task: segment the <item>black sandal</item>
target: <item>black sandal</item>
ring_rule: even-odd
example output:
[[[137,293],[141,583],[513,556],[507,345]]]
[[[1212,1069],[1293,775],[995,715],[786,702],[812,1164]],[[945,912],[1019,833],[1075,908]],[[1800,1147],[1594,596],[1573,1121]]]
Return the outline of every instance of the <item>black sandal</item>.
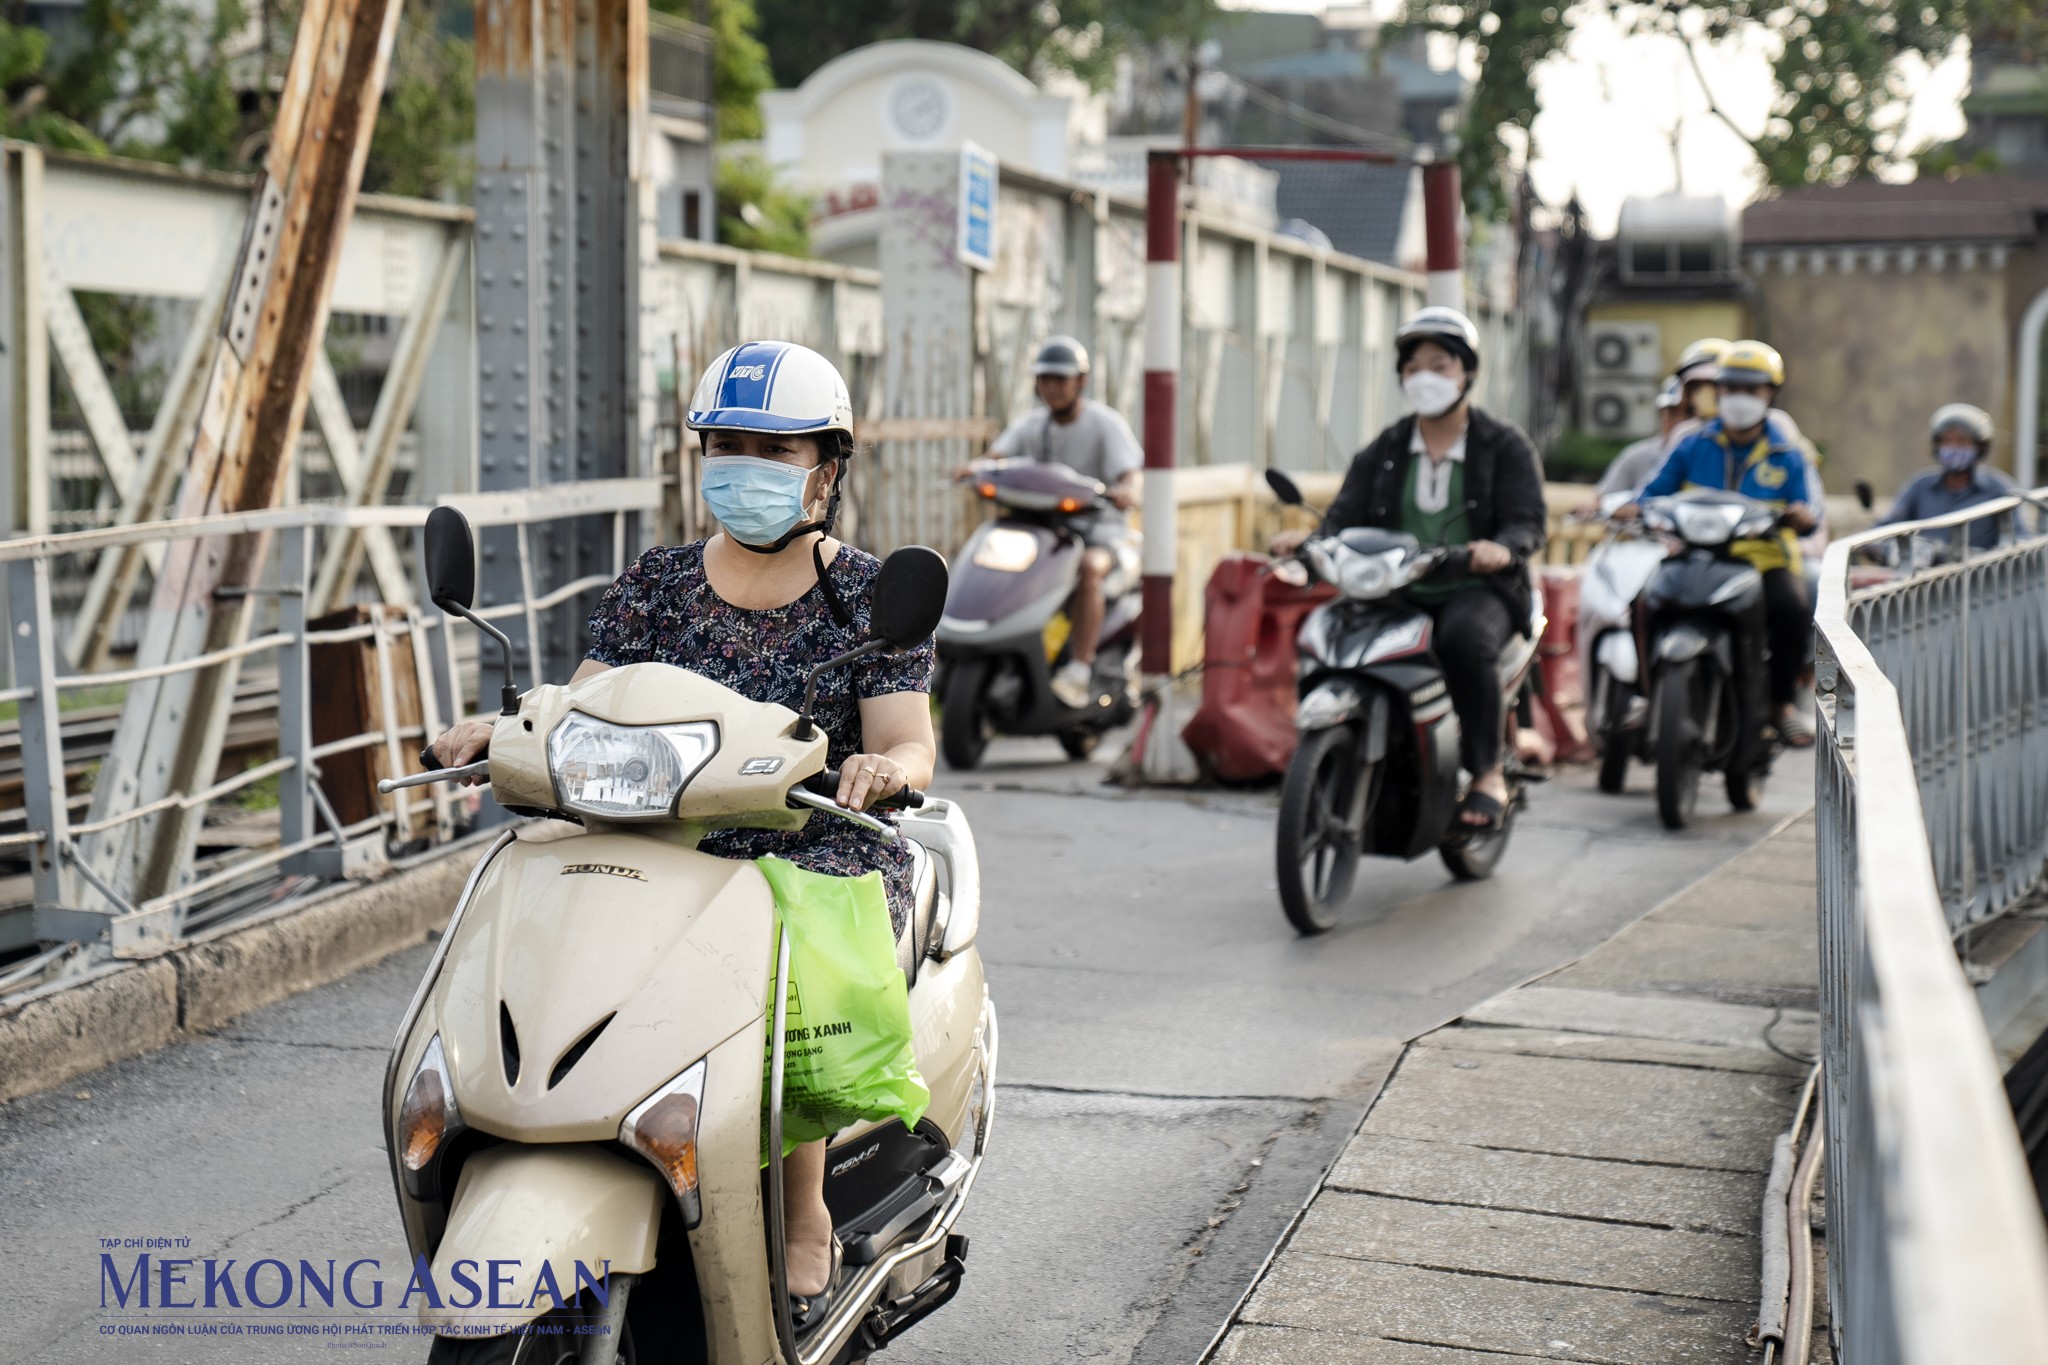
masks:
[[[789,1294],[792,1324],[796,1333],[801,1334],[813,1329],[824,1321],[840,1285],[843,1268],[843,1246],[835,1233],[831,1245],[831,1263],[826,1290],[817,1295],[806,1296],[793,1293]]]
[[[1462,831],[1468,834],[1483,834],[1499,830],[1502,826],[1505,809],[1502,802],[1489,794],[1474,788],[1466,793],[1459,806],[1459,817],[1457,824]],[[1476,824],[1462,818],[1468,813],[1482,816],[1485,822]]]

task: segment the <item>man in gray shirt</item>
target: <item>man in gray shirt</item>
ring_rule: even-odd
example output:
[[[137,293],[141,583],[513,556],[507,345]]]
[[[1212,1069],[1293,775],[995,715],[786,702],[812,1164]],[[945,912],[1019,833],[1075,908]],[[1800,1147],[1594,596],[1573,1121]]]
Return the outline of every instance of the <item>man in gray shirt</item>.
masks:
[[[1052,336],[1042,344],[1034,363],[1035,391],[1042,405],[1016,420],[990,444],[991,456],[1061,464],[1103,484],[1110,505],[1072,522],[1086,544],[1073,607],[1068,661],[1052,677],[1051,686],[1061,701],[1074,708],[1088,705],[1098,636],[1105,612],[1103,583],[1115,565],[1115,552],[1129,536],[1125,511],[1136,502],[1143,451],[1125,419],[1115,409],[1083,398],[1090,364],[1084,346],[1072,337]]]

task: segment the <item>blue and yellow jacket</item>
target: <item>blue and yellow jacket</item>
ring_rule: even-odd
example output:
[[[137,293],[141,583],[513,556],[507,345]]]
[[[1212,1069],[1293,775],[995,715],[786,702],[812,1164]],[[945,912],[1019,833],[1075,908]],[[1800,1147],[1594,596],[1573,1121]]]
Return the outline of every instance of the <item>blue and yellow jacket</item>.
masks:
[[[1767,418],[1761,435],[1750,446],[1738,449],[1732,444],[1720,420],[1716,419],[1678,445],[1638,497],[1666,496],[1688,488],[1731,489],[1748,497],[1779,506],[1811,502],[1804,453],[1786,437],[1782,428]],[[1789,530],[1781,530],[1768,538],[1737,542],[1731,550],[1760,570],[1788,567],[1799,572],[1800,560],[1796,539]]]

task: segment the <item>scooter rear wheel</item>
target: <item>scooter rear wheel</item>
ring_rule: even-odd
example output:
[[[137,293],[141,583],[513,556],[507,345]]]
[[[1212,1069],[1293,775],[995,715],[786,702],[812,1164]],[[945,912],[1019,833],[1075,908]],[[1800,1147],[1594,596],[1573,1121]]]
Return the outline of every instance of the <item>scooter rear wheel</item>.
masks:
[[[1463,882],[1478,881],[1490,878],[1507,846],[1516,812],[1520,805],[1520,789],[1512,788],[1499,828],[1471,835],[1440,847],[1440,858],[1456,880]]]
[[[982,706],[982,695],[987,674],[987,662],[981,659],[964,659],[949,666],[941,697],[942,719],[940,739],[943,755],[949,767],[959,770],[970,770],[978,766],[985,754],[993,730]]]
[[[1371,774],[1356,771],[1356,738],[1349,726],[1339,726],[1306,734],[1291,761],[1283,785],[1276,834],[1277,881],[1283,910],[1293,927],[1303,935],[1321,934],[1334,926],[1338,913],[1350,893],[1361,851],[1359,834],[1371,810],[1353,813],[1353,803],[1370,800]]]
[[[1058,737],[1061,747],[1070,758],[1077,761],[1086,760],[1094,753],[1101,737],[1099,732],[1094,730],[1075,729],[1060,732]]]
[[[1604,738],[1597,778],[1598,789],[1605,794],[1621,794],[1625,789],[1630,756],[1624,737],[1618,733],[1610,733]]]
[[[1726,791],[1731,807],[1739,813],[1754,810],[1761,800],[1768,773],[1766,769],[1759,767],[1740,772],[1731,769],[1725,776]]]
[[[1693,707],[1697,666],[1695,660],[1667,664],[1661,672],[1656,691],[1655,715],[1656,793],[1660,818],[1668,829],[1683,829],[1690,823],[1696,807],[1700,777],[1700,726]]]

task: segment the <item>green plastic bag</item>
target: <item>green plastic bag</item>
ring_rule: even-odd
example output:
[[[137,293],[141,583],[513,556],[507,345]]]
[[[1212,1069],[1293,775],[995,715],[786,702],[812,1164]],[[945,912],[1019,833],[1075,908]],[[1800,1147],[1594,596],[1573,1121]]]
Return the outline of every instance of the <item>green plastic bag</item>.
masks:
[[[905,977],[897,963],[894,935],[880,873],[850,878],[810,872],[778,857],[755,860],[774,892],[781,923],[791,937],[791,958],[786,1017],[783,1122],[784,1153],[862,1121],[898,1118],[909,1128],[923,1115],[931,1097],[915,1065]],[[764,1105],[772,1056],[772,1047],[764,1053]],[[767,1125],[764,1115],[762,1144],[765,1164]]]

